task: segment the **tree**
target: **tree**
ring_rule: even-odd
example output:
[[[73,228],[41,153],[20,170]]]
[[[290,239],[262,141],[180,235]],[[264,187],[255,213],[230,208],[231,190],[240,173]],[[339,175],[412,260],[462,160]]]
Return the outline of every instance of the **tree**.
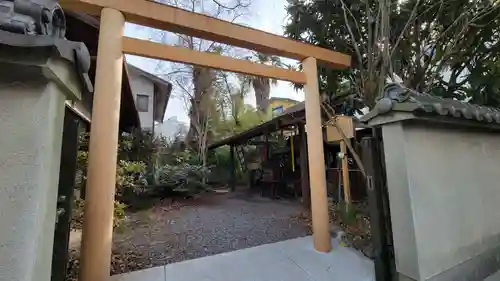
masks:
[[[158,66],[157,72],[162,73],[168,80],[173,81],[180,90],[180,95],[185,101],[190,119],[190,126],[185,140],[188,145],[198,150],[206,145],[200,142],[206,142],[211,140],[212,134],[207,126],[210,122],[208,120],[215,112],[213,102],[215,95],[215,84],[219,74],[215,70],[194,66],[189,66],[181,64],[165,63],[161,62]],[[241,17],[247,12],[250,6],[251,0],[230,0],[226,1],[218,0],[157,0],[155,1],[170,5],[193,12],[199,13],[233,22],[237,21]],[[221,54],[230,54],[234,49],[230,46],[181,34],[173,34],[162,31],[156,31],[153,35],[154,40],[169,44],[173,43],[179,46],[202,52],[213,52]]]
[[[500,107],[500,79],[492,79],[492,77],[500,77],[500,64],[497,58],[493,61],[487,62],[478,66],[476,70],[470,75],[468,79],[470,84],[469,95],[472,103],[491,106],[496,107]]]
[[[220,139],[239,133],[260,124],[263,120],[259,111],[252,106],[244,103],[244,99],[249,93],[252,77],[244,75],[236,75],[236,79],[232,79],[225,73],[221,73],[221,79],[217,86],[216,98],[218,106],[217,108],[218,116],[212,120],[214,125],[215,138]]]
[[[208,143],[212,142],[214,134],[213,130],[214,120],[218,118],[216,99],[216,85],[219,78],[219,72],[212,69],[176,63],[159,62],[155,72],[174,83],[173,97],[183,99],[190,121],[190,125],[184,141],[189,148],[196,151],[201,163],[206,163]],[[236,21],[249,11],[251,0],[152,0],[160,3],[169,5],[192,12],[198,13],[232,22]],[[166,44],[174,45],[202,52],[207,52],[230,55],[239,51],[231,46],[182,34],[178,34],[147,28],[149,36],[151,40]]]
[[[295,1],[289,0],[287,8],[289,19],[286,25],[285,34],[292,38],[350,54],[353,58],[353,67],[345,71],[336,71],[320,68],[320,84],[322,91],[335,96],[340,83],[348,81],[353,95],[363,101],[363,106],[373,107],[388,80],[419,91],[431,93],[445,97],[464,99],[472,96],[477,89],[490,89],[486,93],[490,93],[494,87],[490,84],[495,74],[494,70],[498,57],[500,22],[499,4],[491,0],[442,0],[438,1],[428,0],[359,0]],[[483,102],[492,102],[492,97],[482,99]]]
[[[269,108],[269,103],[271,87],[273,85],[277,85],[277,80],[272,78],[251,76],[247,80],[252,86],[255,92],[257,109],[258,109],[261,115],[266,116],[268,112]],[[255,52],[253,56],[247,57],[247,59],[261,64],[267,64],[275,66],[281,66],[282,64],[278,56],[271,56],[261,53]]]

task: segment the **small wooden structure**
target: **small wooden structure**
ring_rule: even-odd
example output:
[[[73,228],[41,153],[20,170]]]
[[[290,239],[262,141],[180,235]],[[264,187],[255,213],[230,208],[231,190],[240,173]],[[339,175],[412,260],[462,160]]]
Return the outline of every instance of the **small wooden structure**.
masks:
[[[331,249],[331,239],[329,230],[328,209],[324,163],[314,159],[323,158],[320,100],[318,81],[317,62],[330,67],[342,69],[350,66],[351,60],[350,56],[267,33],[152,1],[140,0],[61,0],[60,4],[64,9],[100,17],[100,26],[94,100],[93,105],[93,123],[90,138],[88,172],[82,243],[80,281],[103,281],[109,278],[113,217],[113,208],[116,168],[120,98],[122,83],[123,57],[124,53],[230,71],[252,75],[273,78],[303,84],[306,95],[306,116],[308,131],[309,174],[311,181],[311,193],[314,245],[317,250],[328,253]],[[177,47],[130,38],[123,37],[125,21],[141,25],[197,37],[257,51],[271,55],[281,56],[302,61],[303,71],[295,71]]]
[[[266,173],[262,183],[268,184],[262,188],[271,189],[271,194],[276,195],[276,189],[288,183],[297,183],[302,191],[295,194],[302,194],[302,201],[306,207],[310,205],[310,197],[308,161],[307,133],[304,125],[306,121],[304,102],[301,102],[268,121],[248,130],[211,144],[208,149],[214,149],[227,144],[234,150],[242,146],[259,144],[268,152],[269,150],[267,141],[254,141],[260,137],[267,140],[269,135],[287,132],[290,136],[287,141],[286,149],[282,152],[290,159],[283,167],[274,167],[270,163],[263,169]],[[343,188],[345,201],[349,202],[353,201],[364,200],[366,195],[365,184],[361,173],[354,164],[348,164],[348,154],[341,141],[341,136],[335,126],[328,124],[328,118],[326,114],[322,114],[322,121],[324,125],[322,142],[325,152],[325,165],[327,184],[327,190],[330,196],[336,200],[340,200],[338,193],[340,189],[339,182],[339,177],[347,188]],[[370,130],[354,129],[361,124],[355,123],[353,117],[343,116],[336,116],[339,125],[348,138],[360,140],[362,136],[371,134]],[[335,160],[331,161],[328,159],[336,159],[339,152],[344,154],[341,167]],[[288,171],[291,165],[299,167],[294,171]],[[273,160],[263,156],[265,163]],[[233,158],[233,171],[236,167],[235,158]],[[234,189],[235,180],[233,177],[232,184]],[[360,147],[355,146],[359,154]],[[280,170],[273,172],[273,168]]]
[[[295,147],[299,161],[300,170],[301,174],[300,178],[302,181],[300,185],[304,204],[310,206],[310,199],[309,176],[307,158],[308,160],[307,147],[307,137],[305,133],[305,103],[301,102],[296,105],[289,108],[281,114],[266,122],[238,134],[226,138],[210,145],[208,149],[215,149],[222,146],[227,145],[231,146],[231,151],[237,147],[249,144],[259,144],[266,152],[266,157],[261,157],[264,162],[268,160],[269,150],[268,136],[273,133],[283,131],[289,131],[293,130],[298,133],[295,139],[298,143]],[[277,188],[273,186],[280,184],[280,180],[276,176],[264,175],[264,181],[270,185],[272,190]],[[236,169],[235,158],[232,158],[233,162],[233,171]],[[233,176],[232,183],[233,190],[235,183],[235,179]],[[255,139],[261,137],[260,141],[256,142]],[[278,174],[274,171],[274,175]]]
[[[342,161],[341,169],[342,171],[342,179],[344,195],[344,200],[348,207],[351,203],[351,191],[349,173],[349,166],[347,152],[347,146],[346,142],[353,138],[355,135],[355,130],[353,122],[353,118],[349,116],[334,116],[334,120],[330,120],[331,123],[327,123],[326,130],[326,140],[329,142],[340,142],[340,153],[338,154]]]

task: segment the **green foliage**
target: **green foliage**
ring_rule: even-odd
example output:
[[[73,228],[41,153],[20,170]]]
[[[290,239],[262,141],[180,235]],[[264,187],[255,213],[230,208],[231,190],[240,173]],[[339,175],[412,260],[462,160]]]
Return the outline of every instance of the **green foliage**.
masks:
[[[116,174],[116,183],[114,209],[114,226],[118,227],[125,217],[125,210],[128,206],[124,202],[134,204],[147,190],[141,187],[148,184],[145,177],[147,167],[146,162],[142,161],[135,161],[131,159],[136,159],[146,154],[145,148],[137,148],[137,144],[141,144],[145,147],[149,147],[146,141],[139,142],[132,136],[127,136],[121,137],[119,142],[117,167]],[[79,150],[77,156],[77,188],[82,188],[86,178],[88,161],[88,149],[89,133],[82,133],[79,137]],[[75,202],[72,220],[73,227],[80,228],[83,221],[83,210],[84,200],[77,198]],[[151,159],[149,156],[142,157],[147,161]]]
[[[81,199],[76,198],[73,203],[72,222],[72,228],[76,229],[80,229],[83,227],[84,215],[84,207],[85,201]],[[113,227],[116,228],[120,226],[126,219],[125,210],[128,207],[125,204],[115,200],[114,203],[114,208]]]
[[[147,177],[155,178],[154,184],[149,186],[146,191],[153,197],[157,196],[164,197],[172,196],[179,197],[177,196],[191,197],[205,191],[211,190],[207,183],[211,173],[211,169],[203,164],[198,153],[192,150],[185,148],[180,142],[174,142],[165,146],[162,153],[159,158],[161,165],[157,167],[153,173]]]
[[[135,187],[148,184],[145,176],[146,166],[144,162],[134,161],[119,160],[117,167],[116,178],[116,197],[120,199],[124,199],[121,197],[129,196],[132,194],[138,194],[143,190]]]
[[[133,150],[134,152],[134,139],[130,137],[124,137],[120,139],[119,146],[119,159],[117,164],[116,179],[116,186],[117,190],[116,194],[120,196],[123,190],[127,188],[131,188],[140,184],[146,185],[147,183],[144,176],[146,171],[146,163],[142,161],[132,161],[130,155]],[[83,180],[86,179],[88,160],[88,151],[87,151],[89,135],[88,133],[83,133],[80,135],[79,150],[77,156],[77,170],[79,174],[81,174]],[[147,159],[149,157],[143,157]]]
[[[182,140],[178,139],[168,143],[165,138],[154,138],[148,133],[133,132],[135,133],[122,135],[119,140],[116,176],[115,209],[115,226],[119,225],[125,215],[125,209],[130,208],[134,210],[151,206],[155,198],[172,196],[177,197],[191,197],[210,190],[209,181],[212,174],[212,166],[204,161],[198,152],[186,148]],[[88,145],[89,135],[85,133],[80,136],[80,148],[77,161],[78,173],[82,176],[78,187],[82,186],[86,176],[88,160]],[[214,164],[218,163],[227,168],[230,163],[229,150],[221,154],[215,153],[210,155],[209,163]],[[83,211],[83,200],[77,200],[73,219],[76,227],[81,226]],[[226,170],[223,174],[229,174]]]
[[[113,227],[115,228],[119,227],[126,219],[125,210],[127,207],[127,205],[118,201],[115,200],[114,203],[114,208]]]
[[[338,208],[338,213],[339,213],[343,223],[347,225],[351,225],[352,224],[356,221],[359,214],[359,212],[351,202],[351,204],[347,204],[346,202],[342,200],[337,206]]]
[[[254,108],[250,105],[242,105],[237,112],[232,113],[224,119],[221,118],[217,120],[214,120],[214,140],[218,140],[243,132],[260,124],[267,120],[264,115],[263,117],[259,111]]]
[[[198,165],[200,164],[200,160],[198,156],[192,150],[185,149],[171,153],[171,164],[178,165],[185,164]]]
[[[160,173],[159,182],[164,193],[170,193],[170,192],[187,196],[193,196],[210,189],[210,187],[205,180],[210,175],[210,169],[199,165],[195,165],[187,163],[182,163],[175,165],[166,165],[160,168]]]
[[[223,146],[214,151],[214,152],[209,159],[209,163],[211,163],[216,167],[225,167],[225,168],[229,167],[232,163],[231,155],[229,146]]]
[[[119,140],[118,159],[122,160],[139,161],[144,162],[148,168],[153,165],[164,147],[167,146],[168,142],[166,138],[162,136],[157,136],[155,137],[151,131],[144,131],[136,130],[129,134],[125,133],[121,136]]]
[[[498,1],[486,0],[471,1],[467,0],[452,0],[442,1],[420,0],[397,1],[391,0],[366,0],[297,1],[289,0],[287,8],[289,20],[285,28],[285,34],[292,38],[353,55],[353,68],[343,71],[337,71],[322,67],[319,72],[321,77],[320,82],[321,91],[338,98],[340,85],[348,80],[349,92],[362,100],[364,104],[352,103],[358,108],[365,105],[372,107],[387,80],[399,81],[409,88],[450,98],[463,99],[471,98],[471,101],[486,105],[495,105],[499,103],[498,67],[500,52],[500,8]],[[349,95],[342,98],[353,100],[353,96]]]

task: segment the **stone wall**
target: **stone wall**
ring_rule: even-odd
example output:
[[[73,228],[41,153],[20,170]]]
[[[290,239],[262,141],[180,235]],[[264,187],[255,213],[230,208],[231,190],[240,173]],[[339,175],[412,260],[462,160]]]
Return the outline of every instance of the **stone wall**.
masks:
[[[7,85],[0,82],[0,169],[0,225],[2,233],[0,237],[0,281],[30,281],[35,280],[46,281],[50,280],[52,250],[56,210],[62,129],[63,125],[65,95],[61,93],[56,83],[31,83],[27,82]]]

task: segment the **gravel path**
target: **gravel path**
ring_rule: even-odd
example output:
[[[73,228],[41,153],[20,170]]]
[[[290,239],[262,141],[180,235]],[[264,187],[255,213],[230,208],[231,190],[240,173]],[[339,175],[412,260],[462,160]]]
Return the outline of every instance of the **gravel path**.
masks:
[[[300,213],[301,207],[299,203],[282,200],[271,200],[266,198],[256,197],[249,198],[246,194],[213,195],[210,199],[194,201],[191,205],[168,211],[161,207],[157,207],[151,212],[133,214],[123,233],[115,233],[114,238],[114,252],[134,252],[144,264],[139,267],[151,267],[231,251],[308,235],[309,231],[307,227],[294,218]]]

